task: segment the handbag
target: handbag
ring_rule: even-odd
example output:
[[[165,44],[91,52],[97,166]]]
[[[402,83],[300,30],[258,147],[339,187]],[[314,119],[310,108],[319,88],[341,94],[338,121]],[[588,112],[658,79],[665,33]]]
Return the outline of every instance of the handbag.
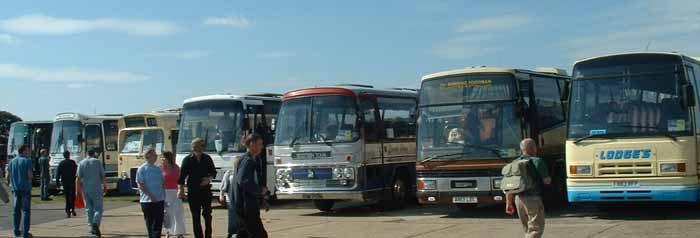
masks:
[[[85,204],[82,191],[80,190],[79,190],[76,195],[74,201],[74,207],[77,209],[83,209],[85,208]]]

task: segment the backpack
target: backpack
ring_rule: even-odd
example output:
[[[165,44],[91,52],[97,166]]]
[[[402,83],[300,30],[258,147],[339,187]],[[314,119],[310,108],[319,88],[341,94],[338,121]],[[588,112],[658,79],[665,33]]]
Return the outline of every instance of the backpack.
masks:
[[[503,176],[500,187],[505,194],[518,194],[526,192],[533,192],[539,190],[539,182],[541,181],[532,161],[529,157],[521,157],[504,166],[501,172]]]

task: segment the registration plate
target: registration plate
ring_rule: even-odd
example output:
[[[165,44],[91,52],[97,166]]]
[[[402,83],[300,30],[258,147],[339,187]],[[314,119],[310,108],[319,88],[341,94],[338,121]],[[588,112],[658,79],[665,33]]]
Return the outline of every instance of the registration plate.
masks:
[[[473,196],[457,196],[452,198],[454,204],[455,203],[478,203],[478,201],[477,197]]]
[[[323,159],[330,158],[331,156],[331,152],[329,151],[324,151],[320,152],[293,152],[291,155],[292,159],[299,160],[306,160],[319,159]]]
[[[613,183],[613,187],[625,188],[630,187],[637,187],[639,186],[639,182],[637,181],[614,181]]]

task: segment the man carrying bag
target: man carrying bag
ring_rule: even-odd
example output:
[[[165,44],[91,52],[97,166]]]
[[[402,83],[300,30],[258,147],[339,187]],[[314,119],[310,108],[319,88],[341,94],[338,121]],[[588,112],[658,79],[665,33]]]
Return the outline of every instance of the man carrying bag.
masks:
[[[523,155],[519,158],[508,164],[502,170],[503,178],[501,182],[501,188],[506,195],[506,214],[513,215],[516,211],[524,229],[526,238],[537,238],[542,237],[545,226],[545,218],[544,207],[542,199],[542,190],[545,185],[551,184],[551,180],[546,163],[543,159],[535,156],[537,152],[537,148],[534,140],[527,138],[522,141],[520,145]]]

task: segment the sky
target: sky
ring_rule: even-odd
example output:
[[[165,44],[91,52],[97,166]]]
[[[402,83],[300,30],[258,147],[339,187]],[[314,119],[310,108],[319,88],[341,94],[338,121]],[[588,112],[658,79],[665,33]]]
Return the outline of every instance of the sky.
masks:
[[[421,76],[440,71],[475,66],[496,66],[529,69],[540,67],[559,67],[571,72],[572,63],[582,58],[605,54],[635,51],[674,51],[700,57],[700,0],[644,1],[393,1],[356,0],[352,1],[240,1],[222,0],[200,1],[74,1],[59,1],[3,1],[0,11],[0,110],[10,111],[26,120],[51,120],[58,112],[105,113],[137,113],[179,107],[186,98],[221,93],[242,94],[256,92],[282,93],[300,88],[345,83],[371,84],[377,87],[419,87]]]

